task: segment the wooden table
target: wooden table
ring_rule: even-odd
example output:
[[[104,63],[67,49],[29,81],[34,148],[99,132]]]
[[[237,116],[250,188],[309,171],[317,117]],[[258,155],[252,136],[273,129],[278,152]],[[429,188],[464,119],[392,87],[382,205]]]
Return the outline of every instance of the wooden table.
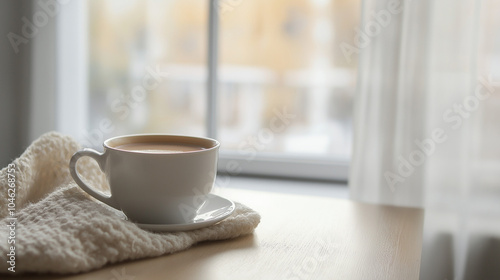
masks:
[[[260,212],[262,219],[254,234],[232,240],[202,243],[188,250],[171,255],[111,265],[99,270],[83,274],[63,277],[47,276],[36,277],[35,279],[103,279],[109,280],[170,279],[351,279],[406,279],[418,279],[419,275],[422,241],[423,213],[421,209],[371,205],[336,199],[231,189],[218,189],[215,193],[245,204]],[[15,279],[34,279],[32,275]]]

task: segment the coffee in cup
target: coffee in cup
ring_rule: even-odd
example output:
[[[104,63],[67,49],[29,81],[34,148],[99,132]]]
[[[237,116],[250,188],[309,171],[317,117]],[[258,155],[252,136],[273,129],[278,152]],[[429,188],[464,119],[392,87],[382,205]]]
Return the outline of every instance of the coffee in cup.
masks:
[[[149,143],[130,143],[117,146],[116,149],[135,152],[154,153],[173,153],[192,152],[206,149],[205,148],[197,145],[193,145],[182,143],[174,143],[154,142]]]
[[[196,212],[206,201],[214,183],[217,165],[219,142],[213,139],[200,137],[154,134],[121,136],[109,139],[104,142],[104,152],[100,153],[91,149],[84,149],[74,154],[70,162],[70,173],[78,185],[85,191],[98,200],[108,205],[124,212],[131,221],[142,224],[177,224],[188,223],[196,216]],[[86,155],[97,161],[101,169],[105,173],[110,189],[110,195],[106,196],[84,183],[76,169],[78,159]]]

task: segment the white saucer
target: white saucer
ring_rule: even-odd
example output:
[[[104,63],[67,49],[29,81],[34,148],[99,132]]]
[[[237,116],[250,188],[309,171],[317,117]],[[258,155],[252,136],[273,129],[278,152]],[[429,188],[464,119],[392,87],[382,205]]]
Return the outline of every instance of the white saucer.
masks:
[[[224,219],[233,213],[235,209],[235,204],[231,201],[225,198],[212,194],[208,194],[208,198],[204,205],[199,209],[196,217],[191,222],[180,224],[142,224],[136,223],[136,225],[143,229],[160,232],[170,232],[192,230],[210,226]]]

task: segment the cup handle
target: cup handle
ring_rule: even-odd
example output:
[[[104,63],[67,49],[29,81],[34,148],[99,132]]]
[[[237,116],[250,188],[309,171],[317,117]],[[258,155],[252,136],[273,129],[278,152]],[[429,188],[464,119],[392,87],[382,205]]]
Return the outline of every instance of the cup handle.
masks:
[[[82,150],[75,153],[71,158],[69,166],[71,175],[77,184],[86,192],[93,197],[102,202],[116,209],[120,210],[119,205],[115,201],[112,196],[113,195],[107,196],[103,195],[87,185],[83,182],[79,175],[81,175],[77,172],[76,167],[77,161],[84,156],[88,156],[96,160],[102,172],[103,169],[105,158],[103,153],[100,153],[92,149],[86,148]]]

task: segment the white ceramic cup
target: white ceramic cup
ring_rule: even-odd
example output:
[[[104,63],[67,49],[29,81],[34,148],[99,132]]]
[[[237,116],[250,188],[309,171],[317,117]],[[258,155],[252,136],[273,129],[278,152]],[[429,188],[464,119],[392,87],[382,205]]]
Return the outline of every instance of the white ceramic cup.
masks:
[[[206,201],[214,183],[217,165],[219,142],[213,139],[198,137],[150,134],[134,135],[122,136],[109,139],[104,142],[104,152],[100,153],[91,149],[84,149],[75,153],[71,158],[69,167],[72,177],[81,188],[89,194],[100,201],[123,212],[131,221],[143,224],[180,224],[190,222],[196,216],[196,212]],[[110,195],[107,196],[95,190],[83,182],[76,169],[78,159],[86,155],[97,161],[101,169],[106,175],[110,188]],[[129,151],[118,148],[119,146],[131,143],[172,143],[201,146],[203,150],[175,153],[151,153],[140,151]]]

